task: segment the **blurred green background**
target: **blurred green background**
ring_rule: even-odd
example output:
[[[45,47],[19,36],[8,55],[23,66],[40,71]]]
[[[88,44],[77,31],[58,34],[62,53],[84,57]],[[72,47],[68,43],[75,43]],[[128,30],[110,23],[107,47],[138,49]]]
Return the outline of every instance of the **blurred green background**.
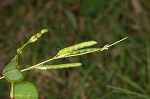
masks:
[[[58,70],[49,70],[45,71],[35,70],[26,72],[25,81],[31,81],[36,85],[39,92],[40,99],[148,99],[150,96],[150,0],[1,0],[0,3],[0,74],[2,77],[2,71],[4,67],[16,53],[16,49],[26,42],[32,35],[44,28],[48,28],[50,31],[46,34],[38,41],[25,48],[19,60],[20,61],[19,68],[25,68],[54,56],[60,49],[77,43],[89,40],[96,40],[99,44],[95,47],[102,47],[106,44],[110,44],[118,40],[127,36],[127,40],[112,47],[109,50],[72,58],[58,60],[48,64],[58,63],[77,62],[83,63],[83,66],[79,68],[64,69]],[[4,80],[0,80],[0,99],[9,99],[9,94],[10,84]]]

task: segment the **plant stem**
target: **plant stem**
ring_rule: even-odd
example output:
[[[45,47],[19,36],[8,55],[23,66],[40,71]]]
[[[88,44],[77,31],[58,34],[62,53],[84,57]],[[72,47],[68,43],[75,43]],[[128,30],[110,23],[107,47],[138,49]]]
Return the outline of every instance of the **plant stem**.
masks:
[[[25,69],[21,70],[21,72],[27,71],[35,68],[36,66],[43,65],[43,64],[51,61],[59,58],[60,57],[54,57],[50,59],[37,64]]]
[[[27,42],[20,48],[19,47],[19,52],[17,49],[17,55],[21,54],[22,51],[24,47],[26,47],[29,43],[29,41]]]
[[[29,42],[27,42],[19,49],[23,50],[22,49],[29,44]]]
[[[108,45],[108,47],[110,47],[126,39],[128,38],[126,37],[112,44]]]
[[[108,44],[106,45],[102,48],[101,47],[101,51],[107,50],[108,48],[124,40],[128,38],[126,37],[116,42],[109,45]]]
[[[4,78],[5,77],[0,77],[0,80]]]
[[[33,69],[37,66],[42,65],[45,63],[49,62],[56,59],[62,58],[64,57],[55,57],[57,56],[54,57],[50,59],[37,64],[25,69],[21,70],[21,72],[27,71]],[[2,77],[0,77],[0,80],[4,78],[4,76]]]
[[[12,82],[11,85],[10,98],[13,99],[14,99],[14,82]]]
[[[111,86],[107,86],[119,92],[120,93],[124,93],[130,95],[128,94],[138,96],[139,98],[144,99],[149,99],[149,96],[139,93],[129,90],[117,87]]]

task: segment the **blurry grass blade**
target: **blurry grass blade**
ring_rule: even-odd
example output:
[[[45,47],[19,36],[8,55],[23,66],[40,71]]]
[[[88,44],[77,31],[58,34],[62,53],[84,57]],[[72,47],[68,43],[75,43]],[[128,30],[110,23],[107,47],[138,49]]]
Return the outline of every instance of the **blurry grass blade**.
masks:
[[[70,57],[82,55],[94,52],[101,51],[101,48],[86,48],[88,49],[83,49],[72,52],[69,54],[64,57]]]
[[[147,39],[146,43],[147,45],[147,49],[146,47],[147,53],[147,70],[148,78],[148,82],[150,82],[150,45],[149,47],[150,43],[150,39]]]
[[[92,46],[98,43],[95,41],[88,41],[86,42],[81,43],[68,47],[61,50],[60,51],[57,55],[60,56],[58,55],[62,55],[70,53],[79,49],[81,49],[87,47]]]
[[[83,65],[80,63],[69,63],[67,64],[52,65],[46,65],[34,67],[37,69],[45,69],[43,70],[50,69],[59,69],[64,68],[77,67]]]
[[[73,13],[69,10],[65,10],[65,15],[66,13],[67,18],[71,24],[74,29],[78,28],[77,27],[77,22],[76,18]]]
[[[149,96],[139,93],[125,89],[117,87],[109,86],[109,87],[114,89],[115,90],[120,93],[122,93],[134,95],[138,97],[141,97],[141,99],[149,99],[150,96]]]
[[[140,86],[136,83],[130,79],[122,75],[118,74],[117,77],[118,77],[122,80],[130,85],[140,91],[144,93],[145,93],[145,90]]]
[[[101,13],[105,11],[105,5],[106,7],[109,3],[110,2],[112,1],[107,2],[107,0],[87,0],[83,1],[83,2],[80,7],[80,13],[84,15],[92,15],[90,14],[94,15],[98,14],[99,11]]]

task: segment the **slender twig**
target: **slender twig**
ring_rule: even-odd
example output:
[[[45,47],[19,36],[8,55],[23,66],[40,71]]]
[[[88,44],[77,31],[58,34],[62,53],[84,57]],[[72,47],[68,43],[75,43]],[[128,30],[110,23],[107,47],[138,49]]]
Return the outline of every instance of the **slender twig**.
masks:
[[[0,77],[0,80],[4,78],[5,77]]]
[[[13,99],[14,99],[14,82],[12,82],[11,85],[10,98]]]
[[[100,50],[102,51],[109,49],[108,48],[124,40],[128,38],[126,37],[116,42],[109,45],[107,44]]]
[[[112,44],[108,45],[108,47],[110,47],[126,39],[128,38],[126,37]]]
[[[21,72],[27,71],[33,69],[37,66],[42,65],[45,63],[49,62],[53,60],[58,59],[57,57],[54,57],[50,59],[37,64],[25,69],[21,70]]]
[[[17,49],[17,55],[21,54],[21,53],[24,47],[25,48],[29,43],[29,41],[25,43],[22,47]]]
[[[143,99],[149,99],[149,96],[139,93],[129,90],[117,87],[112,86],[108,86],[108,87],[113,89],[120,93],[123,93],[137,96]]]

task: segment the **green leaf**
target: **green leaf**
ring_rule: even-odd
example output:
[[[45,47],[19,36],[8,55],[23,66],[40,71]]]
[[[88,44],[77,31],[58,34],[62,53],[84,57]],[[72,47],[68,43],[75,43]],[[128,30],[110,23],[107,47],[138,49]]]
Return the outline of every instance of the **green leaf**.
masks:
[[[10,61],[12,62],[9,62],[6,66],[3,71],[3,73],[11,70],[15,68],[18,64],[18,56],[17,55]]]
[[[9,62],[6,66],[3,71],[3,75],[7,81],[12,82],[17,82],[23,80],[24,77],[23,76],[20,70],[18,68],[17,70],[18,60],[18,56],[17,55],[10,61],[12,62]]]
[[[86,42],[81,43],[68,47],[61,50],[60,51],[57,55],[58,56],[68,54],[79,49],[81,49],[87,47],[92,46],[98,43],[95,41],[88,41]]]
[[[37,69],[45,69],[43,70],[50,69],[59,69],[64,68],[77,67],[83,65],[80,63],[69,63],[67,64],[52,65],[46,65],[34,67]]]
[[[70,57],[82,55],[94,52],[101,51],[101,48],[86,48],[88,49],[83,49],[72,52],[69,54],[64,57]]]
[[[5,74],[3,74],[6,80],[10,82],[18,82],[24,79],[24,77],[20,70],[18,69],[12,69],[12,70],[5,72],[3,73]]]
[[[38,99],[38,93],[36,88],[32,83],[28,82],[18,82],[20,83],[15,83],[14,90],[14,99]]]

